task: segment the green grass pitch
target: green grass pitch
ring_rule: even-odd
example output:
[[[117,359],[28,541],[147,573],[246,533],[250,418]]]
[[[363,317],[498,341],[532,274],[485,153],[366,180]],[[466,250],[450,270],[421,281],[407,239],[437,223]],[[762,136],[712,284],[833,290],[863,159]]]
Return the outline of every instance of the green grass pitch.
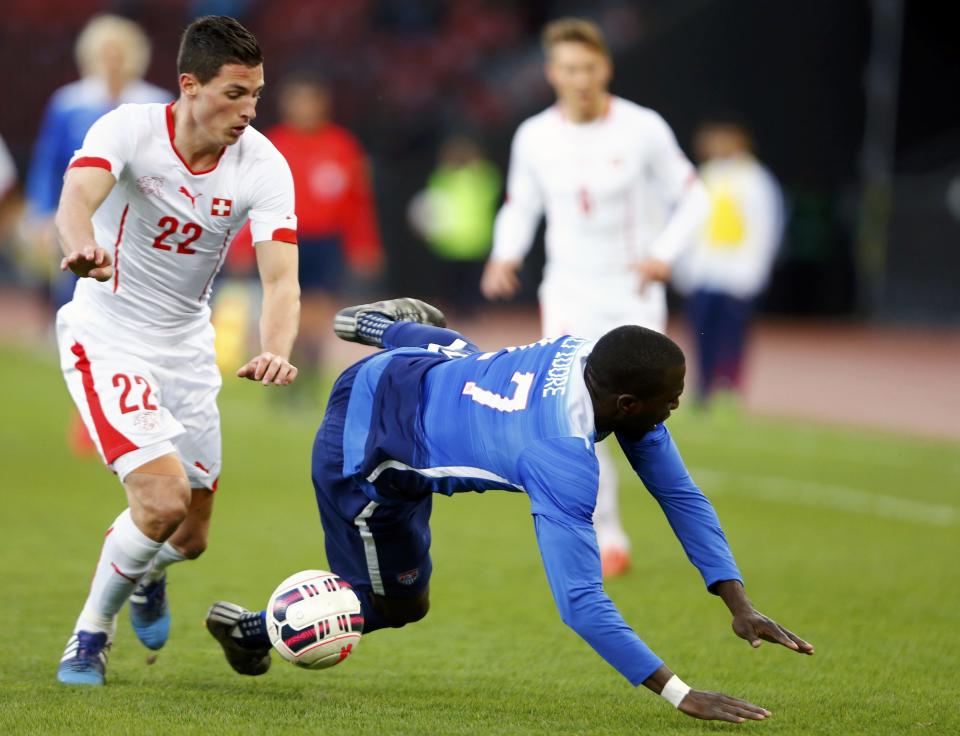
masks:
[[[956,445],[726,414],[702,416],[682,409],[670,425],[694,477],[714,500],[756,606],[816,645],[817,655],[805,658],[766,643],[756,652],[732,634],[722,602],[706,593],[654,502],[635,478],[624,482],[621,505],[635,546],[633,572],[606,587],[629,623],[690,685],[729,692],[767,707],[775,714],[765,723],[709,724],[686,718],[644,689],[633,689],[559,621],[539,562],[525,496],[498,492],[435,500],[433,610],[420,624],[367,636],[344,665],[322,672],[300,671],[278,659],[264,678],[242,678],[231,671],[201,624],[208,605],[219,597],[261,607],[275,584],[297,570],[326,565],[309,475],[309,450],[321,410],[289,412],[269,400],[273,390],[229,379],[222,397],[225,469],[216,503],[209,550],[199,561],[172,569],[170,595],[174,620],[170,642],[150,667],[123,611],[104,689],[67,689],[55,682],[55,666],[86,591],[103,530],[124,505],[122,487],[96,462],[74,460],[65,450],[64,429],[70,402],[53,357],[6,348],[0,351],[2,489],[0,580],[0,734],[301,734],[682,734],[739,730],[768,734],[960,734],[960,449]]]

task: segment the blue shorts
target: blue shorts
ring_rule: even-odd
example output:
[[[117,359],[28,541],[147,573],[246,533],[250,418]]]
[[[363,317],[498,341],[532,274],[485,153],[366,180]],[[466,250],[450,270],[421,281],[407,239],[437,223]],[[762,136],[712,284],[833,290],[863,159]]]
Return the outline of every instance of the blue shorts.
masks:
[[[316,435],[312,458],[312,477],[325,538],[325,549],[330,569],[358,589],[370,591],[389,598],[411,598],[419,596],[428,585],[433,568],[429,552],[431,537],[429,522],[432,506],[432,494],[388,505],[375,502],[366,495],[357,479],[343,474],[343,430],[352,386],[362,361],[347,369],[338,379],[331,393],[323,421]]]
[[[342,289],[346,278],[346,262],[341,240],[338,236],[318,237],[306,237],[301,236],[299,240],[298,259],[298,274],[301,287],[304,291],[322,291],[336,293]]]

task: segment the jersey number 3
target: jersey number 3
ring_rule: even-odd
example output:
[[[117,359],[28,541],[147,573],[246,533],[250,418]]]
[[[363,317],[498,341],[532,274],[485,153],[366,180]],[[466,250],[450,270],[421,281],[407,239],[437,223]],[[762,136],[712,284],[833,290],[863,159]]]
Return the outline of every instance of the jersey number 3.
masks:
[[[529,372],[525,373],[515,372],[511,379],[511,383],[515,384],[515,389],[512,397],[504,396],[480,387],[473,381],[466,382],[462,390],[462,395],[469,395],[473,401],[487,407],[503,412],[511,412],[526,409],[535,373]]]

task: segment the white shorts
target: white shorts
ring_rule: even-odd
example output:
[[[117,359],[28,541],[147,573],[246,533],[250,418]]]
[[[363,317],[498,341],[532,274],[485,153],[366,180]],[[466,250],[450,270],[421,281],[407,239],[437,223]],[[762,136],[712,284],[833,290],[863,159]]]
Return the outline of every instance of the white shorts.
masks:
[[[59,309],[56,325],[62,372],[71,395],[104,462],[124,481],[125,476],[148,461],[173,452],[179,456],[192,487],[215,490],[221,467],[221,439],[219,415],[216,400],[222,380],[215,362],[213,328],[208,322],[187,333],[173,337],[149,337],[111,321],[109,317],[71,302]]]
[[[611,290],[605,291],[555,279],[543,282],[539,290],[542,332],[544,337],[554,337],[567,334],[590,339],[598,339],[610,330],[623,325],[633,324],[664,333],[666,328],[667,308],[664,284],[649,284],[643,294]]]

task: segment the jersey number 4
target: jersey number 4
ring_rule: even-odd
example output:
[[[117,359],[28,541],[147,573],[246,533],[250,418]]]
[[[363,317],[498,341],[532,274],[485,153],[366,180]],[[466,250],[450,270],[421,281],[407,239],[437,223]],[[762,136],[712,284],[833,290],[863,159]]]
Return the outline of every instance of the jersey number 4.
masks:
[[[511,412],[526,409],[535,373],[529,372],[525,373],[515,372],[511,379],[511,383],[515,384],[514,394],[510,397],[504,396],[480,387],[473,381],[466,382],[462,390],[462,395],[469,395],[473,401],[487,407],[503,412]]]
[[[201,236],[203,231],[199,224],[189,222],[183,223],[182,227],[176,218],[168,216],[163,216],[157,224],[164,230],[153,240],[153,247],[162,250],[171,251],[174,245],[164,242],[166,238],[179,231],[188,237],[176,245],[176,253],[181,254],[195,254],[197,251],[189,246]]]

